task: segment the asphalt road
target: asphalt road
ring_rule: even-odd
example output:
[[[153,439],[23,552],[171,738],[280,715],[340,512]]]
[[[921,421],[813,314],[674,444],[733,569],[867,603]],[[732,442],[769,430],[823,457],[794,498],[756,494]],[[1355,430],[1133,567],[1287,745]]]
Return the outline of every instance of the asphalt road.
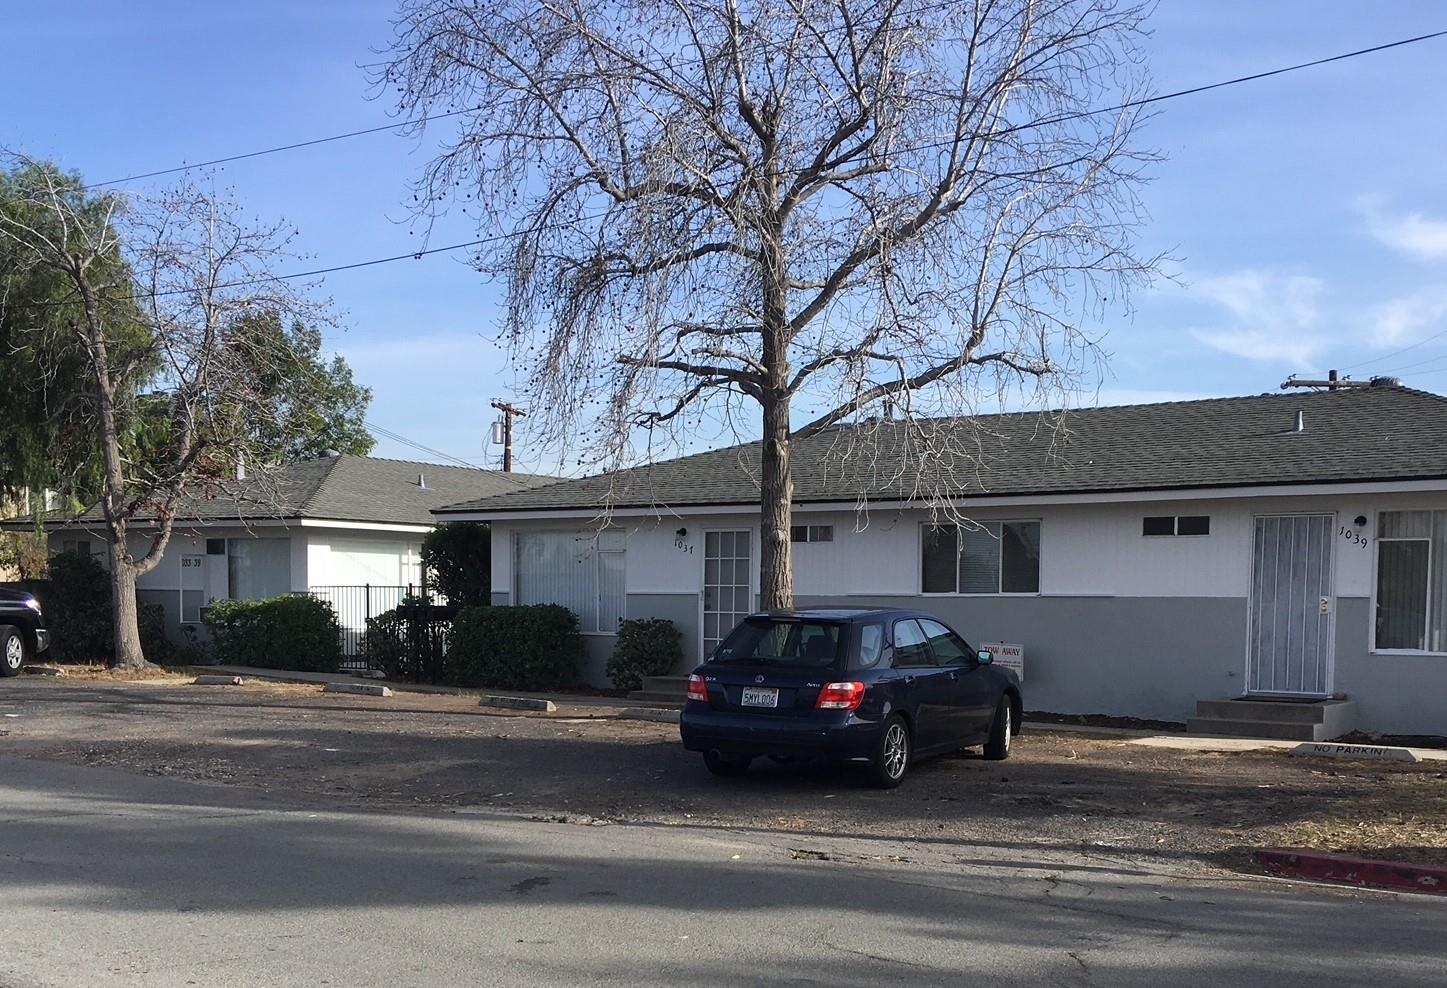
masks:
[[[804,985],[954,984],[1089,985],[1442,985],[1447,900],[1321,889],[1267,880],[1211,882],[1150,872],[1111,858],[1073,855],[1017,860],[999,847],[860,840],[666,826],[583,826],[464,811],[434,813],[343,811],[240,789],[0,757],[0,986],[263,986]]]

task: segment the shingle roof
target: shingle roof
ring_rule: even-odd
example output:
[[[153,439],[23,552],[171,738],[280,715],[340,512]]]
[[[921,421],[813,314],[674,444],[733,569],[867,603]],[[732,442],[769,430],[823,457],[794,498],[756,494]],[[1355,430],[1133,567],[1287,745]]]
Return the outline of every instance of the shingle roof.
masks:
[[[221,481],[184,499],[177,509],[176,522],[248,521],[272,518],[350,521],[389,524],[430,525],[436,522],[430,510],[468,498],[475,499],[555,482],[557,478],[399,460],[343,455],[300,461],[256,472],[243,481]],[[98,507],[75,519],[53,519],[85,522],[101,520]],[[425,479],[425,487],[419,486],[419,476]]]
[[[948,442],[923,443],[914,429],[897,422],[833,428],[793,443],[795,503],[869,499],[918,499],[944,487],[957,498],[1435,478],[1447,478],[1447,398],[1402,387],[1370,387],[1326,392],[1298,392],[1215,399],[933,420],[926,426]],[[454,504],[438,511],[502,516],[510,512],[576,509],[758,504],[759,443],[749,443],[627,470]],[[1298,410],[1304,418],[1304,431],[1293,432]]]

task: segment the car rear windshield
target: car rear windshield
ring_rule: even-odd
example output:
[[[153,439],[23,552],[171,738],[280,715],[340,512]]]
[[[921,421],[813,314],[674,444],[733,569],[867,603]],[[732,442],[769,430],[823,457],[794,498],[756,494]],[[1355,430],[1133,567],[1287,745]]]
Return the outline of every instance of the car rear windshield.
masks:
[[[749,619],[738,625],[720,645],[710,661],[723,664],[747,664],[805,668],[828,668],[837,665],[841,656],[844,626],[833,623],[768,619]]]

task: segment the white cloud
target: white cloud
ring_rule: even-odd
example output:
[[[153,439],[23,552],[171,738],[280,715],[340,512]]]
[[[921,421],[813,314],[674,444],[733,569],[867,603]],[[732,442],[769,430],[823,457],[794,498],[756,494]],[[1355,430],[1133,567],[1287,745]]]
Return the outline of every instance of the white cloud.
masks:
[[[1419,260],[1447,259],[1447,219],[1431,218],[1420,212],[1390,215],[1382,211],[1373,199],[1365,199],[1359,205],[1371,234],[1382,243],[1403,254]]]
[[[1393,347],[1412,343],[1442,329],[1447,319],[1447,286],[1435,285],[1376,305],[1367,313],[1372,345],[1381,348]]]
[[[1327,287],[1322,280],[1311,276],[1283,274],[1262,269],[1247,269],[1227,274],[1196,279],[1189,286],[1189,296],[1225,310],[1226,320],[1222,325],[1190,331],[1195,338],[1218,350],[1253,361],[1302,366],[1310,364],[1329,342],[1318,329],[1322,311],[1320,301]]]

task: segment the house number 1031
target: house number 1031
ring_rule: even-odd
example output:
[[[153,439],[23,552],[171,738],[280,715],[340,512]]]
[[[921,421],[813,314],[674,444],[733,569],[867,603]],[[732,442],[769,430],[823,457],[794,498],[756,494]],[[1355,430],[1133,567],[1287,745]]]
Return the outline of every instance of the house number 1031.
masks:
[[[1369,540],[1354,529],[1351,529],[1340,525],[1338,534],[1345,540],[1361,547],[1367,546]]]

